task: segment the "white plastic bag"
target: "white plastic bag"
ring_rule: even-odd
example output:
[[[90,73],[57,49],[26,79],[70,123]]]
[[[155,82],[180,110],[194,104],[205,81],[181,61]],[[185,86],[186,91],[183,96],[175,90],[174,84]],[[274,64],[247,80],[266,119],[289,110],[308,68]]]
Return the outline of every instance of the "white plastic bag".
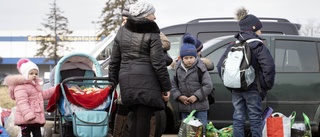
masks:
[[[21,137],[21,128],[18,126],[14,125],[14,116],[16,107],[12,107],[14,108],[11,108],[11,113],[8,118],[5,122],[5,128],[10,136],[13,137],[18,137],[19,133]]]
[[[196,111],[197,110],[193,110],[182,122],[180,126],[179,133],[178,132],[178,137],[202,137],[203,130],[203,125],[201,121],[193,116]]]

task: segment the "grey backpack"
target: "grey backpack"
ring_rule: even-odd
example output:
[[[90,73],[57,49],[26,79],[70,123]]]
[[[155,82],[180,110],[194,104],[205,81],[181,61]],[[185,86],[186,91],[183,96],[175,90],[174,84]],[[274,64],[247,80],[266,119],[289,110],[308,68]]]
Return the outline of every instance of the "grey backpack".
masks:
[[[243,90],[247,90],[248,86],[254,81],[255,77],[255,71],[253,67],[251,65],[251,50],[249,46],[247,44],[251,42],[256,41],[263,42],[259,39],[250,39],[248,40],[243,42],[237,41],[235,43],[230,49],[228,53],[227,57],[223,62],[221,68],[221,77],[223,81],[224,86],[231,89]]]

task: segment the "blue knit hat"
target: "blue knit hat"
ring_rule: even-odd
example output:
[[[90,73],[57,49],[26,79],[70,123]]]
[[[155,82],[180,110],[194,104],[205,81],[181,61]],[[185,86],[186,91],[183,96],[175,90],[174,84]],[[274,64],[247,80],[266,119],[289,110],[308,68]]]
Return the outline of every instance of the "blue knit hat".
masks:
[[[261,29],[263,27],[261,21],[255,16],[251,14],[248,14],[248,10],[243,7],[239,9],[238,9],[236,13],[236,18],[238,19],[241,32],[242,31],[252,31],[256,32],[256,31]]]
[[[195,46],[196,42],[196,39],[194,37],[190,36],[184,36],[183,39],[183,44],[180,50],[180,56],[182,60],[184,58],[182,57],[188,56],[192,56],[197,57],[197,51]]]
[[[196,41],[195,45],[197,52],[200,52],[202,50],[203,46],[202,42],[198,39],[189,33],[185,33],[183,37],[184,38],[187,36],[192,36]]]

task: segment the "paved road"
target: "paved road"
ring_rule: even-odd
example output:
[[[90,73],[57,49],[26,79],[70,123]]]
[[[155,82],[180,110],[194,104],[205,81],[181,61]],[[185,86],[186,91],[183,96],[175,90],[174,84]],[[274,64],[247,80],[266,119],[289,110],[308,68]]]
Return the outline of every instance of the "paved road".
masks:
[[[53,122],[51,121],[47,121],[46,125],[44,126],[45,130],[44,128],[45,132],[45,136],[47,137],[51,137],[52,136],[48,136],[52,134],[51,131],[52,126],[53,128]],[[177,137],[177,134],[165,134],[163,135],[161,136],[163,137]]]
[[[167,135],[162,135],[162,137],[177,137],[177,135],[175,134],[165,134]]]

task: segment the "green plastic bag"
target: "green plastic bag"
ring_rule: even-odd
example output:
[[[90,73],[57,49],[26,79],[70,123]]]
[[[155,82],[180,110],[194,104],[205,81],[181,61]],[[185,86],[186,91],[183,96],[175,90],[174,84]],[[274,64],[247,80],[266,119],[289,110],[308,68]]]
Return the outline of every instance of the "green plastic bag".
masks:
[[[233,128],[231,124],[230,126],[226,127],[223,128],[219,130],[220,132],[220,133],[219,137],[233,137]]]
[[[225,127],[219,130],[214,127],[212,123],[213,122],[209,122],[206,127],[206,137],[233,137],[233,129],[232,125],[228,126],[229,127]]]
[[[206,137],[219,137],[219,130],[215,128],[212,122],[209,122],[206,126]]]
[[[304,120],[304,122],[302,123],[292,121],[291,133],[291,137],[312,137],[311,127],[310,125],[310,121],[308,117],[305,113],[302,113]]]

